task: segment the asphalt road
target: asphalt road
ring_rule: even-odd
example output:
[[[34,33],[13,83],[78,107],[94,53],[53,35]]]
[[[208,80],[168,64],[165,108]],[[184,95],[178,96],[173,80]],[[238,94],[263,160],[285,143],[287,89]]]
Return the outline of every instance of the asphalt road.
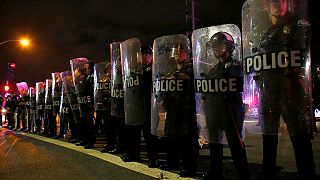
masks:
[[[186,179],[178,176],[176,171],[169,172],[158,169],[151,169],[147,167],[146,161],[138,163],[133,162],[127,163],[123,162],[118,155],[113,155],[99,152],[104,143],[103,138],[98,139],[94,149],[85,149],[66,142],[66,140],[58,140],[28,133],[24,133],[11,131],[0,127],[0,179],[56,179],[116,179],[127,180],[132,179],[136,180],[147,179],[160,179],[161,175],[165,179]],[[297,180],[298,178],[295,163],[293,149],[287,133],[281,132],[279,136],[278,156],[277,163],[279,180]],[[246,131],[245,136],[246,148],[251,179],[256,180],[262,179],[260,172],[262,169],[262,145],[261,134]],[[229,149],[225,141],[224,156],[224,169],[225,175],[228,180],[238,179],[237,175]],[[204,148],[200,150],[200,154],[197,162],[199,175],[196,179],[201,179],[202,172],[206,172],[210,166],[208,149]],[[320,177],[320,135],[318,134],[312,142],[316,169],[318,180]],[[247,124],[246,127],[251,130],[257,126],[253,123],[253,125]],[[162,152],[160,155],[162,163],[165,160]],[[141,157],[146,156],[145,152],[141,151]]]
[[[50,143],[23,135],[19,132],[15,132],[4,129],[0,129],[0,179],[51,179],[118,179],[127,180],[132,179],[136,180],[141,179],[156,179],[158,171],[153,174],[154,177],[149,176],[137,171],[143,171],[143,167],[136,168],[136,171],[121,166],[137,166],[133,163],[124,163],[121,165],[121,160],[116,156],[112,157],[99,158],[94,156],[95,150],[84,150],[83,147],[79,147],[80,152],[76,149],[69,149],[62,145],[68,146],[69,143],[67,143],[47,138],[49,141],[53,141],[57,143],[63,143],[58,145]],[[103,155],[111,156],[97,152],[98,155],[105,156]],[[107,162],[108,158],[114,163]],[[71,147],[78,148],[74,145],[70,144]],[[114,164],[118,160],[120,164]],[[81,150],[86,151],[88,152],[81,152]],[[112,160],[113,158],[117,160]]]

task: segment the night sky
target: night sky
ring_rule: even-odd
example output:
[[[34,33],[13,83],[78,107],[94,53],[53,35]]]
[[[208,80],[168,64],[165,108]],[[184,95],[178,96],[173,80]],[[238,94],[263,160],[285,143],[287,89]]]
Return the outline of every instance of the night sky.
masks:
[[[8,43],[0,46],[0,85],[2,90],[5,83],[7,63],[13,61],[17,64],[15,72],[15,82],[26,81],[30,86],[34,86],[35,82],[42,81],[51,76],[51,72],[64,71],[70,69],[69,60],[76,57],[86,57],[94,61],[100,61],[109,60],[109,43],[116,41],[122,41],[132,37],[136,37],[140,39],[143,45],[152,45],[153,40],[160,36],[186,32],[185,13],[185,0],[0,0],[0,42],[12,39],[18,39],[21,37],[26,37],[30,38],[33,45],[27,48],[22,48],[16,43]],[[196,24],[198,28],[229,23],[237,24],[241,29],[241,10],[244,0],[199,0],[199,5],[196,9],[197,18],[201,21]],[[319,22],[319,16],[314,13],[320,10],[318,0],[309,0],[311,25]],[[319,49],[319,36],[320,30],[313,26],[313,49]],[[313,59],[320,62],[320,56],[314,53]]]

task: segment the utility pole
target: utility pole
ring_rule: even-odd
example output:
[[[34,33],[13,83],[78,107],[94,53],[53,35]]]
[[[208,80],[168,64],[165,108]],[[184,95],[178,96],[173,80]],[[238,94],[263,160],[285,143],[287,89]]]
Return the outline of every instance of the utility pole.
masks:
[[[185,13],[186,29],[186,35],[190,38],[192,34],[192,31],[196,29],[196,23],[200,21],[199,20],[196,16],[196,10],[199,5],[198,0],[186,0],[185,3],[186,9]]]

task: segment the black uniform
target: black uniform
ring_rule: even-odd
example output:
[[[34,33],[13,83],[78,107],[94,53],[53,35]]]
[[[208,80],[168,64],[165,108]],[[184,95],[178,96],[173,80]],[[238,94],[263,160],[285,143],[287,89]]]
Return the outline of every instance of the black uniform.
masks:
[[[52,82],[48,83],[46,83],[46,95],[45,99],[44,116],[44,128],[45,130],[47,125],[49,135],[47,136],[51,137],[55,137],[56,135],[56,119],[53,113],[53,106],[52,89]],[[43,131],[46,132],[46,130]],[[50,84],[49,86],[47,85]]]
[[[36,122],[36,98],[35,94],[31,94],[31,90],[30,93],[30,112],[29,110],[30,114],[29,112],[30,118],[29,116],[30,124],[29,128],[30,132],[36,132],[36,129],[38,129]]]
[[[308,121],[312,119],[307,115],[311,113],[307,110],[308,104],[307,105],[308,99],[303,82],[304,75],[301,69],[292,67],[291,68],[279,69],[262,71],[255,76],[256,82],[262,91],[261,106],[260,112],[263,116],[261,122],[263,132],[263,158],[264,172],[266,177],[276,174],[276,163],[277,155],[278,133],[280,118],[281,115],[287,126],[290,137],[295,153],[296,163],[299,176],[304,177],[315,177],[315,170],[312,147],[309,135]],[[295,23],[297,23],[293,16],[288,14],[277,21],[282,22],[274,25],[262,36],[258,49],[258,53],[267,53],[285,51],[300,50],[305,48],[306,44],[302,44],[305,38]],[[301,60],[302,59],[307,56],[305,50],[301,50]]]
[[[151,103],[152,83],[152,69],[151,65],[144,65],[143,70],[143,78],[145,95],[146,113],[146,123],[144,127],[143,128],[143,132],[147,149],[148,156],[149,160],[149,162],[148,166],[151,168],[157,167],[159,166],[158,159],[159,150],[158,143],[158,137],[154,135],[151,134]]]
[[[241,135],[244,118],[244,112],[242,98],[242,93],[238,91],[239,92],[219,92],[207,94],[203,97],[206,102],[206,106],[205,111],[208,129],[209,130],[210,148],[211,170],[213,177],[218,177],[222,175],[223,171],[222,167],[223,159],[223,146],[221,143],[223,130],[225,132],[234,162],[239,175],[240,179],[249,179],[248,165],[245,148],[245,146],[241,139]],[[239,62],[232,59],[232,57],[226,58],[228,59],[223,60],[216,65],[209,72],[206,76],[213,79],[222,79],[237,78],[242,80],[242,70]],[[242,83],[237,85],[242,87]]]
[[[194,176],[196,172],[196,161],[198,154],[198,134],[197,126],[195,118],[195,107],[193,85],[192,81],[193,79],[193,73],[191,64],[183,62],[181,68],[176,70],[170,77],[177,79],[183,79],[184,81],[183,88],[189,89],[188,91],[180,92],[176,92],[164,93],[163,98],[163,105],[166,110],[166,118],[164,130],[165,136],[167,136],[167,161],[167,165],[163,166],[164,169],[169,168],[179,168],[180,164],[180,156],[182,160],[182,171],[180,172],[182,176]]]
[[[6,99],[6,103],[5,106],[7,112],[8,128],[10,129],[14,129],[15,125],[14,115],[16,107],[15,100],[14,101],[15,95],[13,93],[9,95],[8,95]]]
[[[29,96],[23,96],[18,100],[18,104],[17,111],[18,109],[17,117],[17,121],[16,125],[17,127],[15,128],[20,129],[20,122],[21,120],[22,124],[21,130],[25,130],[27,127],[27,104],[26,104],[29,98],[27,97]]]
[[[84,119],[83,133],[84,137],[85,148],[92,148],[92,147],[95,143],[95,137],[93,119],[94,115],[93,96],[93,74],[89,74],[84,77],[84,79],[78,84],[77,93],[77,97],[80,108],[80,117]],[[90,72],[93,72],[91,68],[92,68],[90,63]]]

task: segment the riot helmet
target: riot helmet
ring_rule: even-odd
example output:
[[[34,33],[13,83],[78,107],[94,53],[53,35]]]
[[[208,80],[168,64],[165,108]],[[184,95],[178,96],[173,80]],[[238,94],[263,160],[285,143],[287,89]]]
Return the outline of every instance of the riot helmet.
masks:
[[[225,56],[225,51],[226,51],[230,54],[228,55],[231,56],[235,48],[235,44],[233,38],[229,33],[223,32],[216,32],[210,39],[210,45],[212,46],[214,53],[216,57],[220,57]],[[222,51],[224,54],[221,54]]]
[[[142,61],[144,66],[149,65],[151,65],[152,61],[152,55],[153,51],[151,47],[149,46],[143,46],[141,49]]]
[[[187,58],[187,55],[184,49],[180,47],[180,45],[176,46],[172,46],[170,54],[171,59],[172,58],[179,64],[183,63]]]
[[[150,54],[152,54],[153,51],[151,47],[149,46],[145,46],[141,47],[141,53]]]

